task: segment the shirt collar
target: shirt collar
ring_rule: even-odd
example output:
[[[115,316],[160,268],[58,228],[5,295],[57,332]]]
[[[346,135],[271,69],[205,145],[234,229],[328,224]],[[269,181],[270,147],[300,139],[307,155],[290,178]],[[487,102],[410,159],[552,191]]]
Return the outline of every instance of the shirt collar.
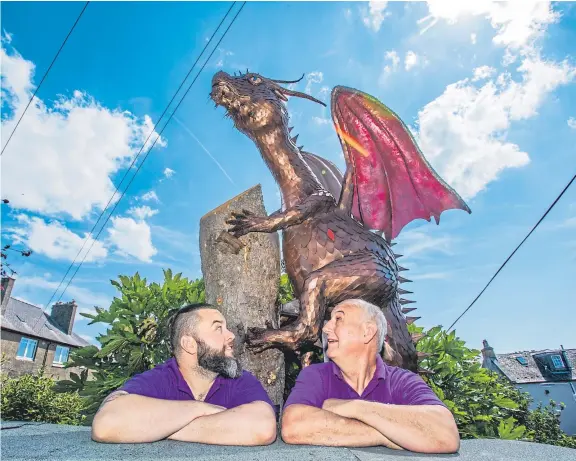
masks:
[[[384,362],[380,355],[376,355],[376,368],[373,379],[375,378],[380,380],[381,379],[385,379],[387,375],[387,366]],[[333,362],[331,362],[332,367],[332,371],[339,379],[343,380],[342,372],[338,366]]]
[[[186,393],[191,397],[195,399],[190,387],[184,378],[180,370],[176,360],[173,356],[168,362],[168,366],[171,368],[175,375],[177,380],[177,385],[178,389]],[[223,379],[219,374],[215,380],[206,396],[205,401],[215,393],[220,387]]]

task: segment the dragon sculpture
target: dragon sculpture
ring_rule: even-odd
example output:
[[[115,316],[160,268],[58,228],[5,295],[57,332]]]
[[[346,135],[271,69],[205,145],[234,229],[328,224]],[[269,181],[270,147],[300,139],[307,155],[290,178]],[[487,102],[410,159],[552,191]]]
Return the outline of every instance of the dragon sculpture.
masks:
[[[246,210],[233,214],[227,222],[231,234],[236,237],[255,232],[271,233],[281,230],[285,268],[301,306],[295,322],[278,328],[249,328],[247,334],[247,345],[257,352],[272,347],[294,351],[306,343],[313,344],[318,340],[322,323],[332,307],[345,299],[360,298],[382,307],[389,324],[382,358],[388,363],[417,372],[418,360],[414,339],[408,332],[407,324],[416,318],[403,316],[414,308],[402,308],[410,302],[399,297],[409,292],[400,288],[399,284],[408,281],[398,274],[405,269],[398,266],[391,242],[405,225],[417,218],[439,220],[440,214],[448,209],[470,210],[463,200],[434,171],[425,159],[409,131],[397,115],[375,98],[356,89],[338,86],[331,91],[331,114],[343,151],[347,167],[344,175],[331,163],[296,146],[296,137],[291,137],[286,106],[289,97],[302,97],[325,106],[323,102],[309,95],[281,86],[301,81],[273,80],[248,71],[237,76],[220,71],[213,76],[210,96],[216,106],[223,106],[239,131],[246,135],[255,143],[281,190],[282,209],[268,216],[256,216]]]

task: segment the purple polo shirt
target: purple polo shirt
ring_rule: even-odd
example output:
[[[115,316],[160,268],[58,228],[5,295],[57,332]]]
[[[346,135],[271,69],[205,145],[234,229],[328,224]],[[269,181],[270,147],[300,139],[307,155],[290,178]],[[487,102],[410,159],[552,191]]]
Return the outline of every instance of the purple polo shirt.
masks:
[[[195,400],[191,390],[180,371],[174,357],[164,363],[131,378],[119,389],[126,392],[159,399],[172,400]],[[215,380],[204,400],[207,403],[221,406],[228,409],[256,401],[263,401],[273,406],[272,402],[261,384],[256,377],[247,371],[243,371],[242,377],[231,379],[218,376]]]
[[[292,404],[301,404],[321,408],[325,400],[332,399],[352,400],[357,399],[385,404],[406,405],[445,405],[419,375],[404,369],[387,365],[378,355],[374,376],[361,396],[345,381],[339,368],[332,362],[310,365],[301,371],[293,388],[285,404],[285,408]]]

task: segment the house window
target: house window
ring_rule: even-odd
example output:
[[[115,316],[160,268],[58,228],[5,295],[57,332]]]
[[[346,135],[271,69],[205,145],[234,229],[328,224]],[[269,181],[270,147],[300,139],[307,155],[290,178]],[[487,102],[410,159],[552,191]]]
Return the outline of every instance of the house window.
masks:
[[[55,352],[54,357],[53,364],[58,365],[63,365],[67,362],[69,353],[69,348],[67,347],[61,346],[57,346]]]
[[[524,366],[528,366],[528,364],[527,360],[523,357],[516,357],[516,359],[520,364]]]
[[[559,356],[561,355],[552,355],[551,358],[553,364],[556,369],[561,369],[565,368],[565,366],[561,357]]]
[[[19,346],[17,353],[17,359],[28,360],[33,361],[35,357],[35,354],[37,346],[37,340],[32,339],[24,337],[22,337]]]

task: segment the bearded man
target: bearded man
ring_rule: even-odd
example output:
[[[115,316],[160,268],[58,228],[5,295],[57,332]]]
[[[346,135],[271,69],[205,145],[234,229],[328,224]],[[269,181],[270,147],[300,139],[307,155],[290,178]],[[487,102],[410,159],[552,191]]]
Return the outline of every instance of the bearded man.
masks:
[[[226,321],[222,314],[212,305],[202,303],[187,305],[177,311],[170,319],[170,342],[174,356],[164,363],[131,378],[118,390],[113,392],[105,399],[94,418],[92,426],[92,439],[98,442],[115,443],[135,443],[152,442],[166,439],[221,445],[268,445],[276,439],[276,418],[272,403],[260,382],[250,373],[243,370],[233,351],[234,334],[227,329]]]

